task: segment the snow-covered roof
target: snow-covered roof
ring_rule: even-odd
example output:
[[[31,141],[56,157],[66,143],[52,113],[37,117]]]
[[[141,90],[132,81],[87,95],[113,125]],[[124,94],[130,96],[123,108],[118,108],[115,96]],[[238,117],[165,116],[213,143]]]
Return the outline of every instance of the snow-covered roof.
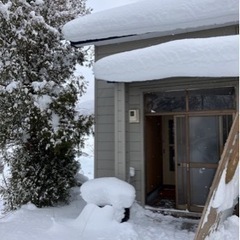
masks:
[[[209,38],[187,39],[173,41],[141,49],[115,54],[101,59],[95,63],[94,68],[95,78],[113,82],[127,82],[142,81],[175,77],[234,77],[239,75],[239,35],[232,35],[234,36],[213,37]]]
[[[97,45],[109,43],[111,41],[125,41],[130,39],[143,38],[150,35],[153,36],[160,36],[183,32],[187,32],[193,30],[208,29],[213,27],[230,25],[234,23],[238,24],[239,15],[238,0],[144,0],[139,2],[103,11],[80,17],[65,24],[63,28],[63,32],[65,39],[71,41],[73,45],[79,46],[93,44]]]

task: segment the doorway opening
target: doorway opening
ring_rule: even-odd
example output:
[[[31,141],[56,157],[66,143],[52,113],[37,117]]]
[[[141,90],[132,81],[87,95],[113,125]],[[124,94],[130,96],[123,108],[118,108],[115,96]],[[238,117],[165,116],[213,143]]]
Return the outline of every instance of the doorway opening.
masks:
[[[176,191],[175,184],[175,170],[174,129],[174,121],[173,116],[150,116],[146,118],[145,124],[146,128],[146,155],[147,169],[146,190],[147,194],[146,203],[152,206],[167,208],[175,208]]]
[[[232,124],[235,106],[232,87],[224,89],[184,91],[171,93],[159,93],[145,97],[145,169],[145,200],[146,204],[158,208],[187,210],[193,212],[201,212],[204,206],[220,159],[224,144],[228,136]]]

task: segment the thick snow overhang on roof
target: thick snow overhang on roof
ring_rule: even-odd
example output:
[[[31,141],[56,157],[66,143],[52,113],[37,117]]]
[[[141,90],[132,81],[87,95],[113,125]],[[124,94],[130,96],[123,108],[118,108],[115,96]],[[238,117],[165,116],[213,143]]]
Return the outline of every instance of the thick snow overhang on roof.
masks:
[[[232,35],[234,36],[213,37],[209,38],[187,39],[173,41],[141,49],[116,54],[101,59],[95,63],[94,68],[95,77],[98,79],[114,82],[129,82],[142,81],[175,77],[234,77],[239,76],[239,35]]]
[[[63,32],[65,39],[71,41],[73,45],[78,46],[94,44],[97,45],[106,44],[115,41],[120,42],[138,38],[138,36],[152,34],[161,36],[171,34],[186,32],[194,29],[198,30],[234,24],[234,23],[238,24],[239,14],[238,0],[153,0],[144,0],[139,2],[103,11],[80,17],[65,24],[63,28]]]

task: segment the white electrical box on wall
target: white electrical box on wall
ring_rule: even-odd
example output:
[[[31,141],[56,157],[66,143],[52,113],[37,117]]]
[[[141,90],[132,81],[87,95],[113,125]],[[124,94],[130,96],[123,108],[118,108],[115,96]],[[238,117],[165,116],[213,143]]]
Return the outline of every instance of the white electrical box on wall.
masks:
[[[129,122],[132,123],[139,123],[140,119],[139,118],[139,110],[137,109],[131,109],[133,110],[129,110]]]

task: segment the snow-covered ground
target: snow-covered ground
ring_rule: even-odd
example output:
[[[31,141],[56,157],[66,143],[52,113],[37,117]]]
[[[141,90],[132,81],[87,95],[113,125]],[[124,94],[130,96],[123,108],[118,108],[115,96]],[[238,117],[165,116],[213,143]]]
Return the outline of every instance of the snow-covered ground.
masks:
[[[24,206],[17,211],[5,214],[0,214],[0,240],[7,240],[80,240],[145,240],[186,240],[194,239],[194,233],[196,229],[198,221],[191,219],[175,218],[171,216],[166,216],[146,210],[141,207],[135,202],[130,210],[130,221],[122,223],[112,218],[111,209],[94,207],[90,206],[90,210],[94,210],[94,213],[89,214],[95,217],[93,218],[87,214],[81,214],[87,203],[81,197],[79,188],[74,188],[72,192],[72,200],[69,205],[39,209],[30,203]],[[239,218],[233,215],[222,225],[220,229],[210,240],[233,240],[238,239]],[[87,140],[84,155],[79,158],[82,167],[81,172],[91,180],[93,177],[93,136]],[[0,199],[0,209],[3,209],[2,202]],[[100,196],[102,191],[98,192]]]
[[[86,205],[86,203],[81,196],[79,188],[74,188],[72,192],[72,200],[70,204],[65,206],[52,207],[40,209],[29,203],[17,211],[5,214],[1,212],[0,217],[0,239],[3,240],[56,240],[95,240],[99,239],[104,240],[139,240],[162,239],[160,240],[171,239],[193,239],[197,221],[180,219],[153,213],[149,210],[145,210],[135,202],[130,211],[130,221],[121,223],[111,218],[106,208],[98,208],[98,213],[95,212],[95,220],[93,224],[89,218],[85,218],[86,224],[84,221],[84,217],[80,214]],[[93,136],[86,141],[86,147],[83,155],[78,158],[81,163],[81,173],[91,179],[93,178]],[[0,209],[3,210],[3,203],[0,199]]]
[[[115,219],[112,213],[113,209],[109,206],[100,208],[95,205],[88,205],[83,199],[80,193],[80,188],[74,188],[72,191],[72,198],[70,204],[66,205],[39,209],[30,203],[24,206],[19,210],[5,214],[2,212],[3,208],[3,203],[0,198],[0,239],[3,240],[176,240],[193,240],[198,221],[191,219],[175,218],[171,216],[166,216],[144,209],[135,202],[130,210],[130,218],[128,222],[121,223]],[[215,233],[207,240],[232,240],[239,239],[239,218],[236,216],[232,216],[220,226],[219,231]],[[80,173],[90,179],[94,179],[94,173],[93,158],[94,154],[93,143],[93,136],[86,141],[86,147],[83,152],[83,155],[78,158],[81,164],[81,169]],[[92,73],[85,79],[90,82],[91,92],[88,99],[86,96],[84,104],[79,104],[79,111],[92,112],[93,106],[92,96],[93,88]],[[101,189],[98,194],[101,195],[103,191]],[[103,6],[103,0],[100,5]],[[128,1],[135,2],[134,0]]]
[[[39,209],[31,204],[26,205],[19,210],[13,213],[11,213],[0,219],[0,226],[1,240],[45,240],[95,240],[99,239],[104,240],[127,240],[155,240],[159,239],[163,240],[168,239],[193,239],[195,233],[183,228],[189,225],[181,219],[175,219],[172,217],[165,217],[161,215],[152,213],[144,210],[136,204],[131,208],[131,217],[130,222],[110,224],[102,220],[104,216],[99,216],[97,224],[102,225],[100,230],[96,225],[92,225],[93,230],[86,235],[83,228],[80,228],[79,215],[86,204],[75,190],[75,200],[68,206],[64,206],[60,207]]]

